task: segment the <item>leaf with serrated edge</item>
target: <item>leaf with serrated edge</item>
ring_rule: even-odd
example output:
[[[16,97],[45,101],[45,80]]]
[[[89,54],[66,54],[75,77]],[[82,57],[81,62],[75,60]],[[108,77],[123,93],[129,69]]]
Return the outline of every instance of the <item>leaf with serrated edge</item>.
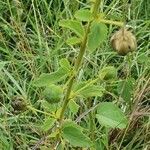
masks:
[[[107,80],[116,79],[117,77],[117,69],[113,66],[109,66],[102,68],[99,72],[99,78],[102,80]]]
[[[90,97],[97,96],[101,97],[103,95],[104,89],[102,86],[94,85],[92,84],[87,86],[88,82],[79,82],[81,83],[77,83],[74,87],[73,92],[79,96],[86,97],[86,98]]]
[[[94,22],[91,27],[91,30],[88,36],[88,40],[87,44],[88,42],[88,47],[90,51],[94,51],[97,47],[98,48],[99,45],[106,40],[107,36],[107,26],[104,24],[98,22]]]
[[[81,22],[74,20],[61,20],[59,23],[60,26],[68,28],[78,35],[78,36],[82,38],[84,35],[84,29],[81,23]]]
[[[71,67],[70,63],[67,58],[64,58],[59,61],[61,62],[59,62],[61,67],[66,69],[66,70],[70,71],[72,67]]]
[[[78,112],[80,106],[73,100],[70,100],[69,103],[69,108],[72,113],[75,114]]]
[[[81,128],[76,127],[75,125],[69,124],[69,123],[68,121],[68,125],[65,125],[62,130],[63,134],[62,133],[63,138],[67,140],[68,142],[69,140],[69,143],[73,146],[85,147],[89,147],[91,146],[91,142],[89,138],[84,134],[82,132],[80,129]]]
[[[82,42],[82,39],[81,39],[77,37],[72,37],[68,39],[67,39],[66,43],[69,45],[73,45],[78,44]]]
[[[60,67],[62,68],[59,68],[56,72],[48,73],[44,73],[41,75],[40,76],[40,77],[34,80],[33,84],[38,87],[40,87],[47,86],[51,84],[56,83],[64,79],[68,74],[69,73],[67,69]]]
[[[57,119],[53,118],[48,117],[48,119],[47,117],[41,126],[41,129],[46,132],[47,131],[53,126],[56,121],[56,120]]]
[[[124,80],[123,80],[118,83],[118,94],[122,97],[124,101],[129,102],[131,102],[131,100],[134,88],[134,84],[135,82],[134,78],[129,78]]]
[[[93,19],[92,12],[91,14],[90,10],[86,9],[82,9],[78,10],[75,14],[75,18],[76,18],[82,21],[91,21]]]
[[[118,128],[122,129],[126,127],[127,123],[128,122],[126,117],[123,113],[116,105],[111,102],[102,102],[104,103],[100,103],[100,104],[97,108],[97,112],[96,117],[101,125],[112,128]]]

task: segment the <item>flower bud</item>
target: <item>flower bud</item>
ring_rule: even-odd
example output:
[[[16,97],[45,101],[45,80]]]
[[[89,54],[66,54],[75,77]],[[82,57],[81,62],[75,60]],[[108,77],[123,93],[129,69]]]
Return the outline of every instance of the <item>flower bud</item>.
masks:
[[[125,28],[123,28],[121,29],[115,33],[114,34],[111,38],[110,41],[113,48],[114,49],[116,50],[118,54],[123,56],[130,52],[134,51],[135,49],[136,51],[137,44],[135,36],[130,32],[132,31],[129,31]]]

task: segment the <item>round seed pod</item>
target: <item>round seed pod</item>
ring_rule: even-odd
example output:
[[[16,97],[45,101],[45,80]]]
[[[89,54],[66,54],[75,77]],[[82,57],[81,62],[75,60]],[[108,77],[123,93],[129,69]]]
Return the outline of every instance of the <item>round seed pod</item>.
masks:
[[[135,37],[132,33],[132,32],[127,30],[126,28],[123,28],[121,29],[113,34],[113,35],[110,40],[111,44],[111,46],[112,46],[114,50],[116,50],[118,54],[124,56],[130,52],[134,51],[135,49],[136,51],[137,45],[136,39]]]
[[[14,99],[11,104],[12,108],[13,106],[14,111],[25,111],[27,109],[27,105],[22,98],[18,97],[14,97]]]

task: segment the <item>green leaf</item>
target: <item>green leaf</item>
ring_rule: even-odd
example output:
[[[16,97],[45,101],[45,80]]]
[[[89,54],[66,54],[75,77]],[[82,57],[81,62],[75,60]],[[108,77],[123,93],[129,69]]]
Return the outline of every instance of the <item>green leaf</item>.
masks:
[[[9,63],[5,61],[0,61],[0,71],[4,68],[5,64]]]
[[[73,45],[81,43],[82,39],[81,39],[77,37],[72,37],[68,39],[67,39],[66,43],[69,45]]]
[[[73,92],[79,96],[85,97],[86,98],[90,97],[97,96],[101,97],[103,95],[104,89],[102,86],[92,85],[88,83],[90,82],[81,82],[77,84],[74,86]]]
[[[56,121],[56,120],[57,119],[48,117],[46,118],[45,119],[45,120],[41,126],[41,129],[45,132],[49,130],[54,124]]]
[[[86,88],[82,90],[78,93],[79,95],[87,98],[90,97],[97,96],[101,97],[103,95],[104,89],[103,87],[94,85],[91,85]]]
[[[107,67],[102,68],[99,73],[99,78],[102,80],[107,80],[116,79],[117,77],[117,69],[115,67],[111,66],[107,66]]]
[[[60,26],[68,28],[78,35],[78,36],[82,38],[84,35],[84,29],[81,23],[81,22],[74,20],[61,20],[59,23]]]
[[[84,134],[82,132],[77,126],[73,125],[68,122],[69,123],[65,125],[62,130],[63,134],[62,133],[63,138],[67,140],[71,145],[77,147],[75,146],[84,147],[89,147],[91,146],[91,142],[89,138]]]
[[[57,103],[62,99],[63,95],[63,89],[59,86],[52,84],[48,86],[48,88],[47,86],[43,92],[44,98],[44,99],[50,103]]]
[[[67,72],[71,71],[72,68],[69,61],[65,58],[64,58],[59,61],[61,62],[59,62],[61,67],[66,69],[67,70],[69,71]]]
[[[57,108],[57,104],[56,103],[52,103],[54,104],[47,102],[49,101],[41,100],[40,103],[41,108],[46,112],[52,112],[50,113],[55,112],[56,112]]]
[[[131,102],[131,100],[133,93],[135,81],[133,78],[128,78],[130,79],[122,80],[122,81],[118,83],[118,94],[127,102]]]
[[[93,19],[92,12],[91,14],[90,10],[86,9],[81,9],[77,11],[76,10],[75,17],[76,18],[81,21],[91,21]]]
[[[72,113],[75,114],[78,112],[80,106],[73,100],[70,100],[69,103],[69,108]]]
[[[69,127],[72,126],[79,129],[81,131],[83,131],[84,128],[80,126],[73,121],[72,121],[69,119],[68,119],[64,121],[62,127],[63,128],[65,128],[69,126]]]
[[[62,67],[60,68],[55,72],[49,73],[44,73],[41,75],[40,76],[40,77],[34,80],[33,84],[38,87],[40,87],[47,86],[51,84],[56,83],[63,80],[68,74],[68,70]]]
[[[123,113],[117,106],[110,102],[103,102],[102,104],[101,102],[97,109],[97,112],[96,117],[101,125],[112,128],[118,128],[122,129],[126,127],[128,122],[127,119]]]
[[[73,88],[73,92],[77,92],[81,90],[83,89],[81,88],[84,88],[88,83],[88,81],[82,81],[84,82],[75,83]],[[90,81],[89,80],[89,82],[90,82]]]
[[[90,51],[94,51],[95,49],[99,47],[100,44],[106,40],[107,36],[107,26],[104,24],[96,22],[94,22],[91,27],[91,29],[90,33],[88,37],[88,47]]]

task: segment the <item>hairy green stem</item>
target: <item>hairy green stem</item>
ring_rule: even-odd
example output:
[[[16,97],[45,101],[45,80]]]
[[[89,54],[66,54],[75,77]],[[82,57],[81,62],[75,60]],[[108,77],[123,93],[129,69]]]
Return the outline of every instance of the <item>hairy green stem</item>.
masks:
[[[60,115],[59,122],[61,124],[63,119],[64,113],[67,107],[68,101],[69,103],[69,98],[73,84],[74,80],[74,75],[73,75],[70,80],[68,84],[67,91],[65,96],[63,100],[64,101]]]
[[[94,17],[96,18],[98,14],[100,4],[101,0],[95,0],[94,5],[92,11]]]
[[[93,120],[94,116],[94,114],[95,113],[91,112],[89,114],[89,127],[91,140],[94,140],[95,132],[94,134],[95,123],[94,118]],[[88,105],[89,109],[88,107],[89,110],[91,108],[93,103],[92,104],[92,99],[91,98],[88,100],[89,104],[88,102],[89,107]]]
[[[85,52],[87,40],[87,38],[90,28],[90,24],[89,22],[87,29],[82,43],[80,49],[78,56],[75,63],[75,70],[71,77],[70,77],[68,85],[66,94],[63,100],[64,101],[63,106],[61,111],[59,121],[60,123],[60,125],[63,119],[64,113],[67,107],[67,103],[68,104],[71,91],[74,81],[80,67],[82,60],[83,56]]]
[[[81,44],[80,50],[75,63],[74,73],[72,75],[69,80],[68,86],[66,91],[66,95],[64,96],[62,109],[60,113],[59,122],[60,126],[61,125],[63,120],[64,114],[68,104],[70,95],[71,93],[72,87],[75,79],[78,73],[79,69],[81,65],[82,60],[86,49],[87,39],[88,35],[90,31],[91,22],[89,22],[84,36],[83,40]],[[100,2],[100,0],[96,0],[94,4],[92,12],[95,18],[97,15]]]

